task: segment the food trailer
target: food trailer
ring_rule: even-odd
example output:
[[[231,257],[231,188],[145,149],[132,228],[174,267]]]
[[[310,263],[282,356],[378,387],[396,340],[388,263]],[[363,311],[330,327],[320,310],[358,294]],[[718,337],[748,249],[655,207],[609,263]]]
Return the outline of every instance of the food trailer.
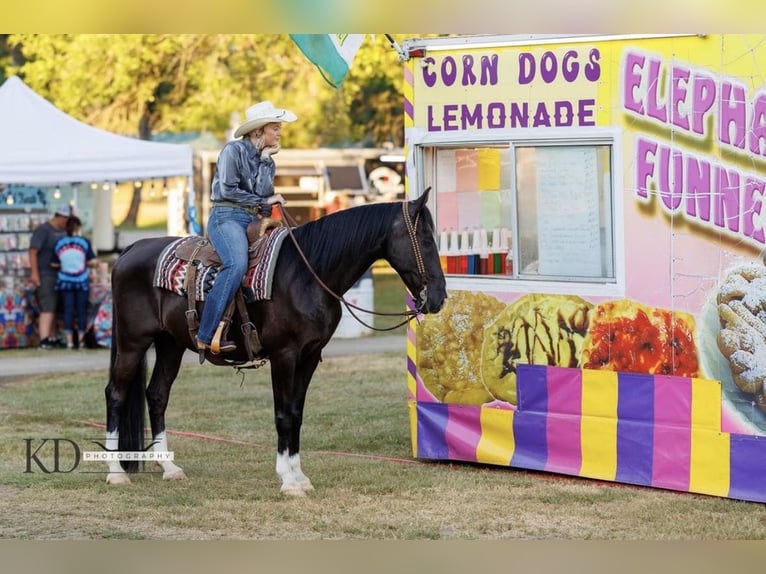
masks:
[[[413,455],[419,459],[467,461],[761,502],[766,502],[766,330],[766,268],[764,264],[766,163],[766,35],[716,35],[550,36],[466,36],[407,40],[402,47],[408,195],[415,198],[428,187],[450,297],[441,313],[425,317],[408,332],[408,387]]]

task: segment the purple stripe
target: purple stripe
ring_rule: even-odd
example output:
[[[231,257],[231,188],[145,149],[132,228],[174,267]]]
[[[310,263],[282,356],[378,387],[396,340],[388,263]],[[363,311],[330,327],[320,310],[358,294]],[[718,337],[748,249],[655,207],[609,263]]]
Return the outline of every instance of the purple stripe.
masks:
[[[418,458],[448,460],[449,456],[449,450],[445,438],[445,433],[449,418],[447,405],[439,403],[417,403],[417,447]]]
[[[653,434],[654,418],[654,376],[645,374],[618,373],[617,438],[617,469],[615,481],[633,484],[651,485],[654,438]]]
[[[547,459],[547,385],[546,378],[547,366],[523,365],[518,365],[517,374],[517,392],[518,410],[513,419],[513,427],[515,443],[514,452],[511,461],[511,466],[540,470],[544,470]]]
[[[449,451],[449,460],[460,460],[472,462],[476,462],[477,458],[476,452],[481,436],[480,407],[467,405],[451,404],[448,408],[449,418],[445,432],[445,438]]]
[[[410,100],[406,98],[404,98],[404,107],[405,115],[410,118],[414,120],[414,109],[412,104]]]
[[[766,440],[761,436],[751,436],[736,434],[730,434],[730,486],[728,496],[732,498],[762,502],[766,502],[766,498],[764,494],[764,477],[766,477]]]
[[[577,475],[580,473],[582,456],[581,451],[582,371],[578,369],[547,367],[548,404],[549,412],[547,419],[547,441],[548,455],[545,467],[546,471]]]

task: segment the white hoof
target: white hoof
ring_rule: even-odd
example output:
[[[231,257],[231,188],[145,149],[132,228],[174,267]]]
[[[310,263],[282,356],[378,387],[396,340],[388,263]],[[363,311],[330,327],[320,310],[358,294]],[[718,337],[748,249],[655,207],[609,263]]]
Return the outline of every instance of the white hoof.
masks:
[[[310,480],[307,478],[306,479],[300,482],[299,485],[301,489],[305,492],[310,492],[315,490],[313,485]]]
[[[121,485],[130,484],[131,481],[127,473],[123,472],[114,472],[112,473],[108,473],[106,480],[106,484],[117,485]]]
[[[281,486],[281,493],[287,496],[298,497],[302,497],[306,496],[305,491],[298,485],[292,485],[288,486]]]
[[[179,468],[169,471],[163,473],[163,480],[175,481],[186,480],[187,478],[183,469]]]

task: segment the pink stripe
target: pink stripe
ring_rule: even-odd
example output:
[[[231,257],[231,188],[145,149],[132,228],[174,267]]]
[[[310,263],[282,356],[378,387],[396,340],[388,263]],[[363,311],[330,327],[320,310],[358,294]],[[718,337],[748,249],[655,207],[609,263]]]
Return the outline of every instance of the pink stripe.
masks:
[[[547,370],[548,411],[546,422],[546,434],[548,455],[545,466],[545,471],[579,475],[582,461],[581,448],[581,419],[582,387],[581,370],[550,367]]]
[[[692,383],[690,378],[675,377],[656,375],[654,379],[655,388],[654,405],[654,448],[652,470],[652,486],[687,491],[689,487],[690,477]]]
[[[448,404],[448,420],[445,432],[445,439],[449,452],[449,459],[476,462],[477,458],[476,452],[481,436],[480,407],[455,404]]]
[[[404,69],[404,80],[407,85],[412,86],[414,85],[414,77],[409,67],[405,66]]]

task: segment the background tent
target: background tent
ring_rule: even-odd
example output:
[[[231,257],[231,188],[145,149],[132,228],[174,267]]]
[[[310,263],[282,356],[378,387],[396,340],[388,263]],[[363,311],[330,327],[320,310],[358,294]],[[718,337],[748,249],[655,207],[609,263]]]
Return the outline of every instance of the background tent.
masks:
[[[151,142],[114,134],[83,123],[66,114],[32,90],[18,76],[13,76],[0,85],[0,183],[16,183],[41,185],[73,182],[138,180],[159,177],[192,176],[192,148],[186,145]]]
[[[31,89],[18,76],[13,76],[0,85],[0,184],[20,184],[46,186],[93,182],[114,182],[183,176],[187,177],[188,189],[192,190],[193,151],[190,145],[152,142],[119,135],[87,125],[66,114]],[[116,245],[111,218],[111,193],[95,192],[93,199],[93,244],[98,249],[112,250]]]

